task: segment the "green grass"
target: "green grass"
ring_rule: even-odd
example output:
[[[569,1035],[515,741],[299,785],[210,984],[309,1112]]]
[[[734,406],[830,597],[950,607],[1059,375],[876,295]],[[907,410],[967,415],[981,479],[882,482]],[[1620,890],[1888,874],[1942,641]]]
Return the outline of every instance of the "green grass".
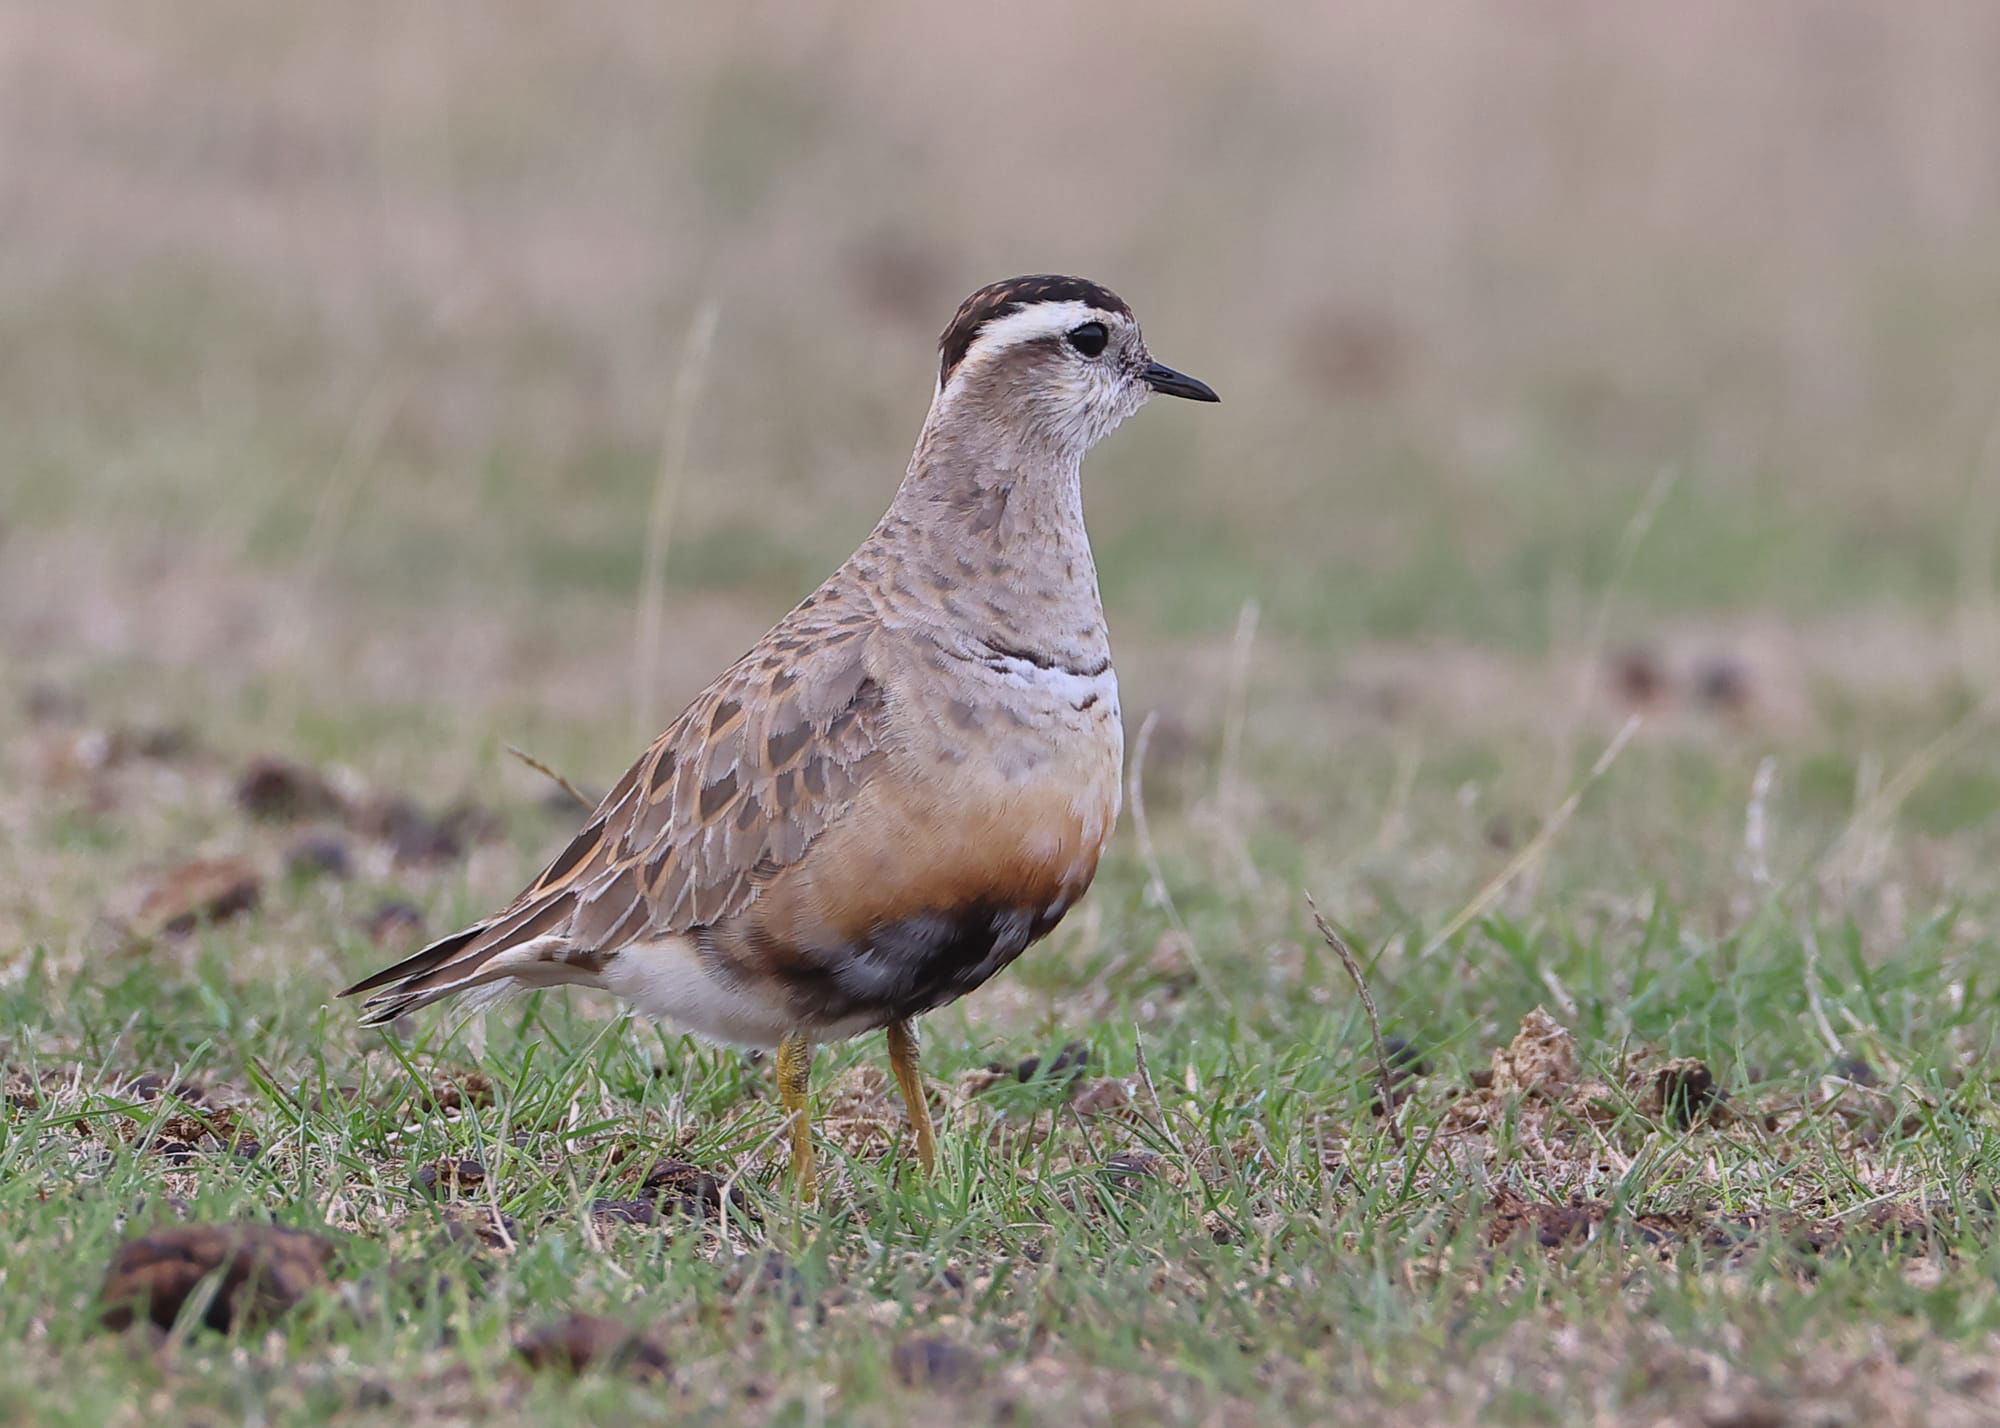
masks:
[[[1885,1337],[1915,1379],[1985,1350],[2000,1325],[1993,1220],[2000,1137],[1993,1092],[1992,883],[1960,883],[1903,855],[1929,833],[1894,816],[1888,864],[1835,891],[1848,813],[1782,784],[1767,807],[1775,885],[1734,870],[1748,760],[1732,749],[1641,741],[1592,790],[1532,881],[1442,945],[1433,934],[1503,862],[1462,804],[1466,777],[1500,790],[1532,746],[1463,742],[1420,767],[1385,845],[1373,798],[1228,814],[1212,798],[1207,754],[1159,779],[1151,812],[1171,913],[1128,844],[1111,860],[1083,916],[982,995],[931,1020],[926,1065],[943,1091],[941,1173],[919,1179],[872,1039],[823,1052],[818,1070],[828,1193],[808,1210],[786,1193],[767,1067],[614,1018],[582,995],[529,998],[489,1015],[483,1052],[427,1016],[410,1043],[360,1031],[331,989],[385,958],[355,927],[378,897],[413,897],[442,929],[532,869],[565,821],[516,784],[503,836],[458,870],[364,869],[350,882],[273,874],[255,912],[140,947],[98,930],[79,975],[71,946],[108,869],[141,869],[170,848],[270,850],[290,838],[231,806],[229,759],[133,760],[37,800],[25,815],[22,869],[61,869],[0,1001],[12,1098],[0,1151],[0,1215],[10,1227],[0,1331],[33,1347],[0,1375],[0,1402],[41,1422],[105,1422],[162,1393],[180,1418],[534,1417],[668,1412],[707,1419],[1002,1422],[1017,1414],[1199,1422],[1240,1412],[1530,1423],[1691,1411],[1714,1375],[1733,1402],[1868,1356]],[[162,1225],[252,1220],[326,1231],[337,1283],[269,1327],[175,1330],[169,1349],[97,1327],[99,1277],[120,1237]],[[513,1340],[574,1308],[643,1328],[673,1360],[666,1380],[527,1375]],[[1302,886],[1348,922],[1386,1025],[1421,1061],[1392,1140],[1380,1115],[1371,1039],[1352,986],[1305,919]],[[442,735],[420,710],[359,709],[299,731],[303,749],[368,770],[420,769]],[[692,1161],[741,1191],[725,1217],[634,1225],[591,1214],[594,1202],[627,1199],[656,1156]],[[1538,1006],[1572,1034],[1581,1066],[1547,1095],[1478,1097],[1472,1081]],[[1726,1093],[1720,1116],[1687,1122],[1647,1089],[1671,1057],[1699,1058]],[[259,1151],[244,1159],[215,1137],[165,1154],[176,1116],[221,1104]],[[1075,1039],[1090,1049],[1079,1076],[983,1076]],[[1571,1231],[1496,1238],[1518,1204],[1583,1207]],[[947,1383],[908,1382],[908,1342],[955,1344]],[[239,715],[209,705],[203,739],[228,746],[267,718],[250,698]],[[485,1178],[456,1196],[417,1185],[425,1166],[476,1159]],[[206,1103],[134,1099],[140,1072],[203,1085]],[[449,1219],[504,1214],[513,1247],[479,1245]],[[1957,833],[1961,856],[1991,853],[1992,818]],[[1989,743],[1952,765],[1975,800]],[[91,704],[119,705],[117,673],[90,687]],[[490,753],[469,782],[507,784]],[[456,781],[417,781],[420,796],[449,798]],[[444,1089],[491,1085],[447,1109]]]

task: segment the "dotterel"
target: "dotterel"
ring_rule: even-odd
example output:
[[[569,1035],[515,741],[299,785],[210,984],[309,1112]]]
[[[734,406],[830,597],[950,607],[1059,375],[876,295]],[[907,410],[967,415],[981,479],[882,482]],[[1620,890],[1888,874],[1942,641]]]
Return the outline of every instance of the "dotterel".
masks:
[[[1123,739],[1117,686],[1082,506],[1079,468],[1086,452],[1156,393],[1215,402],[1208,386],[1151,360],[1129,306],[1101,285],[1045,274],[997,282],[970,295],[941,337],[938,385],[905,477],[886,514],[852,557],[697,698],[622,777],[566,849],[506,908],[351,986],[343,995],[372,991],[368,1021],[379,1024],[454,994],[574,984],[604,988],[648,1015],[714,1041],[777,1048],[778,1089],[790,1119],[792,1166],[801,1195],[814,1193],[808,1074],[813,1045],[883,1027],[922,1165],[930,1170],[935,1148],[911,1021],[981,985],[1054,927],[1089,887],[1120,806]]]

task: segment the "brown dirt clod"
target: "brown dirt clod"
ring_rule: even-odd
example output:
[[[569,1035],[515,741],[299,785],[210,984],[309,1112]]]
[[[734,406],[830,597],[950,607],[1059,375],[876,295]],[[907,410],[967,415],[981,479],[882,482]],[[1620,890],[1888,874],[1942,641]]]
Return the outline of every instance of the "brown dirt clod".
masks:
[[[1739,717],[1747,713],[1753,701],[1753,684],[1748,667],[1730,657],[1718,656],[1704,661],[1695,676],[1696,695],[1702,706],[1724,716]]]
[[[345,880],[353,875],[353,859],[345,840],[336,834],[325,832],[311,832],[296,838],[287,849],[285,856],[286,872],[299,877],[328,877],[338,880]]]
[[[388,844],[398,867],[426,867],[452,863],[463,857],[471,843],[494,840],[503,830],[498,818],[487,809],[469,801],[461,801],[434,817],[408,796],[388,795],[374,798],[361,805],[352,816],[351,825],[364,836]]]
[[[163,872],[143,898],[133,929],[144,937],[187,935],[200,924],[219,922],[254,908],[261,898],[263,876],[244,859],[232,858],[198,859],[177,865]]]
[[[1398,1106],[1407,1100],[1415,1089],[1412,1083],[1428,1075],[1430,1068],[1411,1044],[1404,1037],[1384,1037],[1382,1045],[1383,1058],[1378,1079],[1388,1082],[1389,1092]],[[1371,1102],[1371,1113],[1379,1115],[1383,1110],[1382,1098],[1379,1091]]]
[[[79,722],[85,715],[84,701],[75,691],[58,685],[43,682],[32,685],[26,692],[22,700],[22,708],[29,721],[36,724],[69,724]]]
[[[653,1162],[640,1186],[640,1197],[650,1197],[664,1210],[671,1208],[675,1212],[695,1218],[716,1218],[720,1216],[723,1200],[723,1181],[714,1174],[683,1160],[664,1158]],[[740,1190],[732,1186],[729,1195],[731,1205],[742,1209],[747,1204]]]
[[[168,1078],[158,1073],[142,1073],[126,1085],[124,1093],[141,1102],[155,1101],[163,1094],[169,1094],[182,1101],[193,1104],[201,1104],[206,1098],[206,1092],[199,1084],[183,1080],[171,1083]]]
[[[372,943],[379,947],[412,945],[422,936],[424,915],[415,906],[405,901],[390,899],[379,903],[362,921],[362,928]]]
[[[1746,1402],[1715,1409],[1704,1414],[1700,1421],[1703,1428],[1785,1428],[1794,1420],[1782,1405],[1767,1398],[1759,1397]]]
[[[460,1204],[448,1204],[442,1208],[444,1237],[452,1244],[471,1250],[511,1250],[519,1244],[519,1228],[513,1218],[489,1207]]]
[[[1539,1006],[1524,1016],[1515,1039],[1505,1048],[1492,1054],[1492,1092],[1502,1096],[1515,1095],[1554,1100],[1577,1081],[1579,1070],[1574,1037]]]
[[[642,1380],[666,1377],[671,1371],[671,1360],[665,1349],[649,1336],[609,1318],[581,1313],[572,1314],[523,1334],[516,1341],[516,1352],[534,1371],[578,1374],[592,1370],[619,1373]]]
[[[440,1111],[449,1112],[471,1107],[485,1107],[494,1104],[494,1090],[491,1080],[481,1071],[469,1071],[455,1076],[440,1076],[434,1079],[431,1090],[436,1106]]]
[[[188,1299],[213,1274],[221,1279],[201,1315],[205,1326],[226,1331],[234,1324],[267,1321],[329,1283],[328,1266],[336,1246],[329,1240],[313,1233],[255,1224],[174,1226],[126,1240],[112,1256],[99,1297],[103,1306],[102,1323],[118,1331],[143,1318],[164,1329],[172,1328]]]
[[[1069,1104],[1078,1115],[1085,1116],[1121,1110],[1133,1105],[1133,1087],[1125,1078],[1097,1078],[1076,1083]]]
[[[891,1368],[898,1380],[907,1387],[925,1387],[939,1389],[968,1387],[981,1377],[981,1360],[973,1350],[945,1339],[928,1336],[913,1336],[898,1343],[891,1353]]]
[[[487,1176],[485,1165],[476,1159],[447,1157],[421,1167],[413,1177],[413,1185],[419,1192],[433,1196],[449,1196],[462,1194],[476,1189],[485,1183]]]
[[[720,1220],[724,1198],[723,1180],[711,1172],[679,1159],[665,1158],[653,1162],[632,1199],[599,1199],[591,1204],[592,1215],[614,1223],[653,1225],[675,1218],[697,1221]],[[751,1215],[749,1203],[739,1187],[730,1186],[727,1201],[738,1216]]]
[[[1605,1207],[1599,1203],[1564,1205],[1531,1201],[1511,1189],[1503,1189],[1485,1208],[1485,1236],[1489,1244],[1498,1246],[1529,1236],[1541,1247],[1552,1249],[1582,1243],[1588,1240],[1605,1216]]]
[[[1608,673],[1610,685],[1625,704],[1637,710],[1655,707],[1665,699],[1671,682],[1665,666],[1654,651],[1644,648],[1633,648],[1621,652],[1611,660]]]
[[[449,863],[463,855],[463,843],[442,823],[431,818],[414,800],[400,796],[387,796],[371,800],[355,814],[354,826],[366,836],[389,845],[398,867],[411,867]]]
[[[1120,1185],[1134,1185],[1142,1181],[1160,1178],[1164,1170],[1163,1157],[1158,1153],[1140,1147],[1112,1153],[1105,1161],[1104,1173],[1112,1183]]]
[[[1063,1046],[1045,1065],[1040,1056],[1031,1056],[1022,1060],[1012,1071],[1018,1082],[1025,1083],[1040,1075],[1050,1079],[1079,1076],[1091,1058],[1088,1045],[1080,1041],[1071,1041]],[[992,1069],[1005,1070],[1004,1066]]]
[[[261,756],[251,761],[238,779],[235,790],[236,803],[253,818],[273,822],[290,822],[345,815],[345,801],[330,781],[314,769],[277,756]]]
[[[1707,1064],[1695,1058],[1677,1058],[1653,1070],[1643,1108],[1648,1114],[1677,1129],[1685,1130],[1704,1122],[1720,1120],[1726,1094]]]
[[[805,1278],[788,1257],[775,1250],[745,1252],[730,1267],[723,1280],[723,1287],[730,1295],[745,1298],[762,1298],[781,1301],[793,1308],[803,1307],[809,1300]]]
[[[1866,1088],[1876,1088],[1882,1084],[1882,1077],[1867,1060],[1859,1056],[1847,1055],[1837,1059],[1829,1066],[1826,1075],[1849,1081]]]

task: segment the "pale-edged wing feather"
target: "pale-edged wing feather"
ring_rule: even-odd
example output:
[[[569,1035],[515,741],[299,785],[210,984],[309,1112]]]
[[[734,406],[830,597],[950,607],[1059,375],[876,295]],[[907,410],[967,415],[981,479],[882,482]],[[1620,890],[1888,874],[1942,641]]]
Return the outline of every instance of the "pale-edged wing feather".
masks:
[[[867,622],[822,593],[816,599],[834,607],[806,624],[810,601],[702,693],[621,778],[573,840],[523,893],[497,915],[453,934],[343,991],[342,996],[371,991],[368,1022],[380,1023],[459,991],[516,974],[523,957],[541,966],[540,982],[567,967],[583,980],[610,955],[635,940],[691,932],[742,911],[769,881],[802,859],[818,837],[842,817],[884,755],[884,689],[870,673]]]

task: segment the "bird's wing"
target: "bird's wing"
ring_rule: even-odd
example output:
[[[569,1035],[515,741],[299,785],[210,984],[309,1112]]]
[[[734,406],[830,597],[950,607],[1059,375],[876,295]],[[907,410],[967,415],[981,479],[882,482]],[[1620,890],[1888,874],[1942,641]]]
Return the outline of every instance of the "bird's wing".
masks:
[[[745,908],[761,886],[798,860],[848,810],[884,755],[884,687],[869,673],[869,632],[851,617],[807,630],[788,621],[704,691],[622,777],[570,844],[521,895],[497,915],[475,924],[348,988],[342,995],[371,991],[368,1021],[378,1024],[445,996],[543,964],[543,973],[593,972],[606,956],[636,939],[691,931]]]

